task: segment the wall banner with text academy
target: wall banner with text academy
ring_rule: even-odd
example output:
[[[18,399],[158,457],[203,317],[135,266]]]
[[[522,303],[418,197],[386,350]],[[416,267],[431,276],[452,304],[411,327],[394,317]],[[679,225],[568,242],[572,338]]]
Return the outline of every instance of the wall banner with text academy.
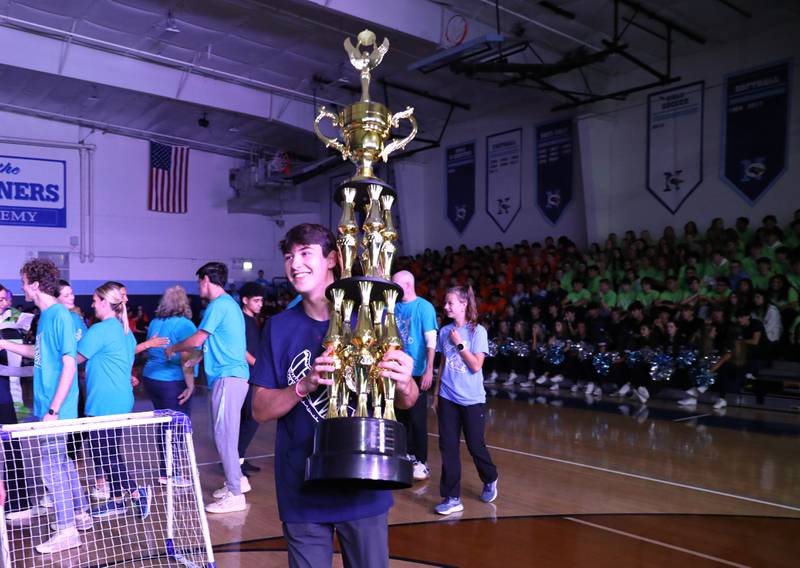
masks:
[[[446,182],[446,213],[447,217],[458,232],[462,234],[474,215],[475,209],[475,142],[470,142],[446,148],[445,172]]]
[[[752,204],[758,201],[771,187],[786,169],[787,163],[790,93],[791,72],[789,63],[785,62],[727,76],[724,87],[722,159],[721,174],[722,180],[735,189]]]
[[[67,192],[66,183],[66,161],[60,160],[4,155],[0,155],[0,225],[48,227],[66,227]]]
[[[704,82],[697,82],[692,84],[670,89],[649,95],[648,101],[647,164],[647,190],[674,215],[684,202],[701,183],[703,179],[703,134]]]
[[[520,128],[493,135],[487,137],[486,148],[486,211],[502,232],[506,232],[514,220],[521,208],[522,185],[521,172],[521,159],[522,131]]]
[[[540,210],[550,222],[555,225],[572,199],[573,177],[573,133],[570,119],[537,126],[536,131],[536,156],[537,204]]]

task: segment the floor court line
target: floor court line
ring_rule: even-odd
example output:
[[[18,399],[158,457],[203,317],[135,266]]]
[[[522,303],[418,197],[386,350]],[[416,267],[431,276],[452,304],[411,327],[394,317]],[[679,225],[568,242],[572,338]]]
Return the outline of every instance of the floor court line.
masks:
[[[539,459],[618,475],[653,482],[715,495],[788,510],[795,512],[800,512],[800,507],[792,506],[735,494],[652,477],[573,461],[497,446],[487,444],[487,447],[491,449]],[[427,435],[439,438],[438,434],[432,433]],[[461,444],[466,444],[462,439]]]
[[[673,422],[680,422],[707,417],[712,415],[709,413],[704,413],[706,414],[694,415],[693,415],[676,419],[673,420]]]
[[[566,520],[623,536],[674,550],[737,568],[750,568],[749,566],[737,563],[689,549],[670,544],[665,542],[652,539],[624,531],[601,525],[572,517],[562,517]]]

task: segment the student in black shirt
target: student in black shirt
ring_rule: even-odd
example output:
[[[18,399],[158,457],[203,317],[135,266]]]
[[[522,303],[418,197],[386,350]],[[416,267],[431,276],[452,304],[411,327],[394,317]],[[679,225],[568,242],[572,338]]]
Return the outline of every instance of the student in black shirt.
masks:
[[[252,377],[255,364],[255,357],[260,341],[261,329],[258,318],[263,306],[265,291],[263,286],[255,282],[246,282],[239,291],[245,323],[246,343],[246,357]],[[238,451],[243,474],[247,475],[252,472],[260,471],[260,468],[245,460],[245,454],[248,447],[255,435],[259,426],[252,416],[252,395],[254,387],[250,386],[248,393],[241,410],[241,422],[238,443]]]

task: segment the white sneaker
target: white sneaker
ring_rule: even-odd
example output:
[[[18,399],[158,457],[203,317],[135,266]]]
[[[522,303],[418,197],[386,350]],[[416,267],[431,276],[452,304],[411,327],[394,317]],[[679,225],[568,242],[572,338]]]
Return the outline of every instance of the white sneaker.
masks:
[[[564,379],[563,375],[559,374],[556,375],[550,378],[551,382],[556,383],[562,382]]]
[[[515,382],[514,378],[510,376],[502,383],[502,386],[513,386]]]
[[[52,498],[49,493],[45,493],[40,499],[39,502],[39,506],[43,508],[52,508],[54,505]]]
[[[75,528],[80,531],[87,531],[93,529],[94,519],[90,514],[86,512],[76,513],[74,518],[75,524]],[[50,524],[52,531],[57,531],[57,524],[54,522]]]
[[[179,488],[190,487],[194,485],[191,479],[188,479],[181,476],[174,475],[172,478],[172,485]],[[162,476],[157,479],[160,485],[166,485],[168,480],[166,476]]]
[[[596,385],[593,389],[592,394],[597,397],[601,397],[603,393],[602,390],[602,388],[598,385]]]
[[[93,499],[97,500],[102,501],[110,499],[110,489],[108,483],[95,485],[90,494]]]
[[[81,546],[82,543],[78,531],[75,527],[70,527],[57,532],[47,541],[35,547],[38,552],[44,554],[49,554]]]
[[[242,494],[249,492],[251,490],[251,486],[247,477],[242,475],[240,485],[240,490]],[[214,491],[211,495],[216,499],[221,499],[230,492],[225,484],[224,486]]]
[[[678,406],[691,407],[695,407],[697,404],[697,399],[692,397],[682,399],[677,402]]]
[[[647,388],[643,386],[639,386],[635,391],[636,396],[643,405],[649,400],[650,394]]]
[[[559,384],[557,383],[553,383],[548,389],[549,391],[556,392],[559,390]]]
[[[14,524],[29,524],[33,519],[47,514],[47,510],[37,505],[35,505],[29,509],[7,513],[5,516],[7,522]]]
[[[414,463],[413,470],[413,479],[417,481],[421,481],[430,478],[430,470],[424,462],[418,461]]]
[[[534,371],[532,370],[530,371],[529,371],[527,379],[529,381],[533,381],[536,379],[536,375]]]
[[[721,398],[714,403],[713,408],[718,410],[720,409],[724,409],[728,404],[726,400],[727,399]]]
[[[701,386],[696,388],[696,390],[701,394],[706,392],[708,388],[708,386]]]
[[[592,382],[590,382],[586,384],[585,389],[585,393],[590,395],[594,393],[595,384]]]
[[[544,374],[534,380],[537,385],[542,385],[548,381],[548,377]]]
[[[570,387],[570,392],[575,393],[577,393],[579,389],[579,385],[575,384]]]
[[[234,495],[227,491],[224,496],[218,500],[206,506],[206,511],[210,513],[226,513],[242,511],[246,509],[246,500],[244,495]]]
[[[616,397],[624,397],[630,392],[631,388],[629,383],[627,383],[620,387],[618,391],[614,392],[611,396]]]
[[[518,374],[514,371],[512,371],[509,375],[509,379],[507,379],[513,381],[516,380],[518,378]]]
[[[684,392],[691,398],[698,398],[699,394],[699,392],[697,388],[692,387]]]
[[[747,372],[749,373],[746,373],[745,378],[749,380],[755,380],[755,376],[751,373]]]
[[[534,384],[535,383],[531,380],[527,380],[520,383],[519,384],[520,387],[523,388],[531,388]]]
[[[498,376],[498,375],[497,371],[492,371],[489,376],[489,381],[495,382],[497,380]]]

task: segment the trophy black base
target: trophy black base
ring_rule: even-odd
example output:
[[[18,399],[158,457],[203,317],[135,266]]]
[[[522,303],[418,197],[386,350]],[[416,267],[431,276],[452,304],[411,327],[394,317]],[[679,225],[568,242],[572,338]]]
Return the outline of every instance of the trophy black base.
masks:
[[[306,462],[305,483],[315,486],[339,487],[355,489],[403,489],[413,486],[413,465],[407,457],[406,429],[399,422],[373,418],[344,417],[323,420],[318,425],[314,438],[314,450]]]

